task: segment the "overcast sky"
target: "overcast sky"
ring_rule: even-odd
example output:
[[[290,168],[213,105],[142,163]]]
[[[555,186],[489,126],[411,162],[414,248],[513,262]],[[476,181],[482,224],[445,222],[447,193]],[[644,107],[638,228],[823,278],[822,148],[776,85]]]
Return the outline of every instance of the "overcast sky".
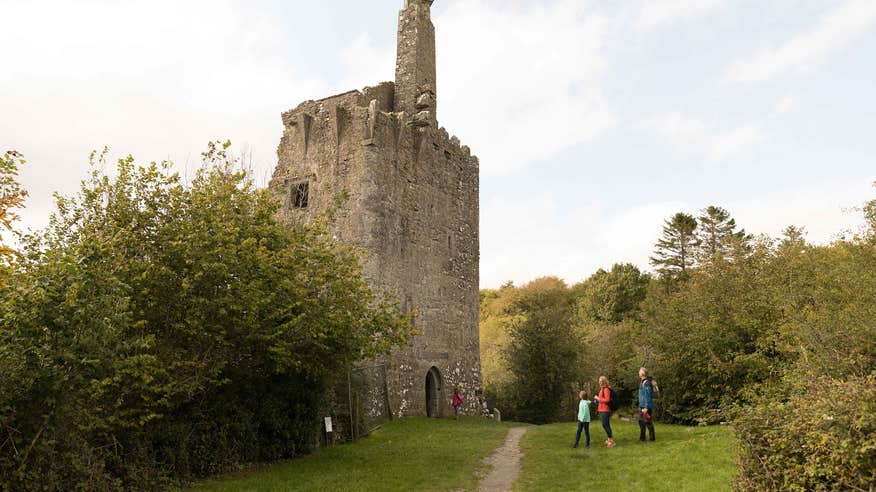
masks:
[[[436,0],[432,11],[438,38],[438,113],[441,124],[472,148],[481,160],[481,286],[488,287],[554,274],[574,283],[615,262],[630,261],[645,269],[663,219],[678,211],[696,212],[711,203],[727,208],[748,231],[776,235],[789,224],[806,226],[811,240],[825,243],[861,221],[848,209],[876,196],[876,85],[876,0]],[[88,152],[107,145],[115,158],[131,153],[142,162],[172,158],[183,172],[197,164],[207,141],[227,138],[253,154],[261,182],[272,172],[282,128],[280,113],[303,101],[393,79],[397,14],[404,0],[132,0],[0,1],[0,150],[16,148],[29,158],[22,179],[31,194],[23,221],[28,228],[44,226],[53,207],[52,192],[73,193],[86,172]]]

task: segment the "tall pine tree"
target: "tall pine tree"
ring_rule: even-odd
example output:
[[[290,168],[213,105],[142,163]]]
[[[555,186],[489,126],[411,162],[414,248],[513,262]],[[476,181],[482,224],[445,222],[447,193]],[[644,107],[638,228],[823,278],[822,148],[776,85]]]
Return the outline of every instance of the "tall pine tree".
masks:
[[[737,226],[735,221],[726,209],[715,206],[709,206],[701,211],[701,215],[698,218],[697,239],[699,244],[697,258],[700,263],[709,264],[721,259],[730,260],[744,247],[748,237],[743,229],[736,231]]]
[[[657,272],[664,278],[677,279],[685,277],[689,269],[695,265],[695,253],[698,243],[698,239],[695,233],[698,224],[696,219],[691,215],[680,212],[665,221],[662,237],[656,242],[654,255],[650,260],[652,265],[656,267]]]

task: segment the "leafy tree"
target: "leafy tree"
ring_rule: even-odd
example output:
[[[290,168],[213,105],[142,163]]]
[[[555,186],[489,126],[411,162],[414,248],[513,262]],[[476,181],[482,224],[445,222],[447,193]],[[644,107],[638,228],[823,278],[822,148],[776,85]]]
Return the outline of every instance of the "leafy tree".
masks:
[[[723,259],[728,260],[732,259],[735,251],[743,248],[748,238],[744,230],[737,230],[736,222],[725,209],[715,206],[710,206],[702,210],[698,218],[697,241],[699,246],[698,259],[700,263],[712,263]]]
[[[644,335],[653,345],[654,355],[653,370],[658,371],[664,383],[662,407],[665,419],[687,422],[713,422],[730,419],[725,410],[745,401],[745,392],[751,385],[764,381],[770,376],[774,360],[769,340],[775,340],[782,312],[777,305],[771,279],[763,274],[769,269],[772,256],[772,242],[765,238],[753,244],[751,254],[735,262],[723,262],[690,271],[689,279],[672,292],[661,289],[652,290],[645,304],[644,324],[646,331]]]
[[[182,479],[216,473],[241,463],[278,459],[307,452],[315,441],[326,389],[333,379],[360,358],[385,353],[408,338],[412,324],[382,294],[373,292],[362,278],[358,253],[329,239],[322,229],[282,223],[277,217],[279,206],[266,190],[258,190],[227,154],[228,144],[212,144],[204,155],[205,165],[187,185],[166,164],[138,167],[130,157],[120,160],[113,178],[95,170],[76,197],[60,198],[48,229],[25,239],[22,262],[0,299],[0,416],[0,475],[7,490],[103,490],[160,489]],[[92,157],[99,170],[104,154]]]
[[[806,245],[805,239],[806,233],[805,228],[794,226],[788,226],[783,230],[781,239],[782,247],[792,247],[803,249]]]
[[[789,228],[777,249],[771,275],[776,289],[776,302],[785,314],[775,339],[778,376],[756,388],[753,404],[741,408],[736,427],[741,443],[735,487],[739,490],[869,490],[876,479],[876,428],[872,417],[876,406],[876,302],[876,249],[871,239],[876,232],[872,201],[863,207],[866,223],[863,233],[848,240],[840,240],[829,246],[814,246],[806,243],[800,229]]]
[[[664,222],[662,237],[655,244],[655,253],[651,260],[651,264],[657,268],[657,272],[666,279],[684,279],[695,264],[695,252],[698,245],[698,240],[695,234],[697,222],[693,216],[680,212]]]
[[[487,394],[493,398],[501,388],[511,381],[511,375],[508,369],[505,354],[510,343],[511,337],[510,331],[513,324],[518,321],[521,315],[512,313],[511,309],[516,290],[512,283],[507,283],[497,290],[485,289],[481,291],[480,320],[479,328],[482,383]]]
[[[579,323],[576,328],[582,342],[579,359],[580,377],[579,375],[580,386],[592,395],[598,390],[598,377],[605,375],[609,380],[613,388],[617,393],[622,405],[631,404],[638,384],[637,372],[639,368],[648,361],[646,356],[650,351],[649,340],[644,334],[641,324],[631,319],[625,319],[616,323],[603,321],[585,320]],[[658,378],[661,374],[655,374]]]
[[[781,303],[786,314],[776,346],[793,363],[785,367],[794,374],[814,377],[827,376],[838,380],[852,375],[865,376],[876,370],[876,289],[876,248],[862,237],[848,241],[838,241],[829,246],[816,246],[807,244],[801,239],[786,239],[781,245],[775,261],[776,277],[780,292],[776,297]]]
[[[0,269],[12,260],[13,251],[3,240],[2,232],[13,230],[13,223],[20,218],[15,210],[23,207],[27,193],[18,182],[18,175],[20,167],[26,163],[20,153],[10,150],[0,156]]]
[[[873,199],[864,204],[860,211],[861,211],[865,221],[865,225],[863,233],[858,237],[863,241],[872,245],[876,244],[876,199]],[[872,184],[876,189],[876,181]]]
[[[572,291],[575,298],[577,316],[580,321],[603,321],[617,323],[623,320],[637,318],[641,303],[645,298],[650,280],[650,276],[641,272],[637,267],[629,263],[613,265],[610,271],[600,269],[585,281],[573,287]]]
[[[507,351],[508,365],[513,378],[509,385],[509,397],[512,404],[511,417],[534,423],[557,422],[563,413],[567,395],[572,394],[572,386],[578,379],[577,359],[581,344],[572,326],[572,304],[568,289],[564,282],[556,278],[548,277],[535,280],[517,290],[510,312],[517,315],[511,327],[511,341]]]

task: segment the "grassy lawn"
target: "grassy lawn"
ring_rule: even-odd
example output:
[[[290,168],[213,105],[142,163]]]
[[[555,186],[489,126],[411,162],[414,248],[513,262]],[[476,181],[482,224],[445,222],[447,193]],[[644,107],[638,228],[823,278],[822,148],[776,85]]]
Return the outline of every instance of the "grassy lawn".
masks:
[[[475,471],[482,466],[481,461],[503,443],[509,425],[470,416],[458,422],[447,419],[412,418],[390,422],[367,438],[350,445],[340,445],[318,451],[311,455],[285,463],[255,468],[237,475],[202,483],[190,490],[198,492],[265,491],[448,491],[456,488],[474,490],[476,486]]]
[[[266,491],[423,491],[476,490],[476,471],[482,468],[482,460],[503,443],[506,432],[513,424],[500,424],[470,416],[460,421],[414,418],[390,422],[367,438],[350,445],[339,445],[290,462],[256,467],[234,475],[199,484],[190,490],[195,492]],[[517,491],[592,490],[706,491],[713,492],[728,490],[734,470],[735,439],[729,427],[684,427],[657,424],[657,443],[638,443],[638,423],[612,420],[617,447],[609,450],[602,445],[605,436],[598,422],[591,423],[592,449],[580,449],[571,449],[575,430],[575,423],[556,424],[529,428],[521,443],[524,453],[522,472],[515,487]]]
[[[674,491],[706,491],[715,492],[729,490],[734,471],[735,441],[732,430],[728,427],[689,427],[656,424],[657,442],[642,443],[638,442],[639,430],[637,422],[626,422],[613,418],[612,427],[617,446],[609,450],[603,445],[606,437],[598,421],[591,423],[591,449],[583,449],[584,434],[580,448],[572,449],[576,427],[576,423],[556,424],[530,428],[520,444],[525,453],[522,472],[516,486],[517,491],[596,490],[609,492],[623,490]]]

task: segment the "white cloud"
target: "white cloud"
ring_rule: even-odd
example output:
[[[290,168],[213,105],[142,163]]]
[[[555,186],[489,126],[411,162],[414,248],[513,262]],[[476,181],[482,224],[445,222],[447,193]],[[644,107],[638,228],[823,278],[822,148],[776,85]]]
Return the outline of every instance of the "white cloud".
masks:
[[[333,92],[337,92],[362,88],[366,86],[373,85],[386,81],[395,80],[395,44],[389,50],[381,50],[376,48],[370,35],[363,33],[356,38],[353,42],[340,56],[346,69],[344,79],[333,88]]]
[[[729,0],[644,0],[636,22],[637,29],[647,30],[668,25],[681,20],[688,20],[705,14],[716,9],[727,6]]]
[[[787,226],[793,225],[806,228],[808,240],[815,243],[824,244],[831,242],[844,232],[857,229],[863,222],[862,216],[852,210],[873,197],[873,189],[867,180],[852,180],[836,179],[817,184],[777,190],[767,195],[751,199],[732,201],[724,205],[734,216],[739,224],[750,233],[765,234],[778,237]]]
[[[481,286],[494,288],[511,279],[518,285],[538,277],[556,274],[571,284],[585,279],[599,268],[609,267],[614,263],[630,262],[645,270],[652,270],[649,261],[655,243],[661,233],[664,220],[680,210],[695,215],[703,208],[714,204],[728,209],[741,227],[754,234],[766,234],[777,238],[788,225],[805,226],[808,241],[819,244],[829,243],[846,231],[856,229],[862,222],[861,217],[849,210],[873,197],[873,189],[868,181],[834,180],[817,185],[780,189],[760,197],[715,203],[697,203],[686,201],[666,201],[640,204],[612,212],[597,204],[586,204],[570,213],[564,213],[563,205],[547,194],[517,201],[495,200],[485,204],[482,214]]]
[[[281,50],[283,31],[271,18],[231,0],[196,0],[181,2],[166,0],[136,0],[126,1],[93,0],[73,2],[47,2],[3,1],[1,9],[5,23],[0,35],[4,67],[0,74],[0,147],[15,147],[29,159],[21,177],[31,196],[23,215],[25,228],[45,225],[52,206],[51,192],[72,193],[85,174],[88,152],[109,144],[116,153],[131,153],[143,161],[171,158],[182,167],[199,162],[199,153],[210,139],[229,138],[239,146],[251,147],[260,177],[269,172],[276,162],[275,149],[283,128],[278,114],[299,100],[324,91],[326,86],[292,70]]]
[[[490,200],[481,207],[481,286],[497,287],[509,279],[521,283],[544,275],[558,275],[573,281],[577,272],[593,272],[602,257],[593,254],[599,247],[590,232],[596,227],[603,213],[601,207],[591,204],[581,204],[577,209],[566,211],[554,195],[540,194],[513,201],[502,198]]]
[[[662,232],[664,221],[679,211],[688,210],[687,204],[680,201],[665,201],[637,205],[605,217],[603,223],[593,232],[600,245],[599,257],[601,261],[600,267],[605,267],[615,263],[633,263],[643,270],[650,270],[649,259],[652,253],[654,244]],[[591,271],[578,276],[583,278],[590,274]]]
[[[647,119],[640,124],[639,128],[655,133],[671,147],[677,151],[701,157],[711,161],[719,161],[731,155],[744,151],[762,141],[765,137],[765,132],[762,123],[758,121],[745,123],[729,129],[721,129],[690,116],[677,112],[672,112]]]
[[[606,38],[609,33],[608,20],[579,0],[562,0],[545,5],[538,3],[523,7],[480,0],[460,0],[453,3],[435,21],[439,28],[437,43],[439,75],[438,86],[438,115],[440,122],[467,143],[480,158],[482,173],[486,176],[510,172],[551,157],[564,150],[597,137],[616,124],[617,117],[604,95],[601,87],[606,66]]]
[[[748,84],[763,81],[788,72],[800,72],[812,68],[833,52],[840,50],[855,38],[876,25],[876,0],[849,0],[820,20],[812,30],[795,36],[780,46],[763,50],[751,56],[737,61],[730,66],[721,80],[726,84]]]
[[[778,100],[771,111],[757,119],[726,128],[714,123],[708,123],[696,117],[679,112],[673,112],[657,115],[644,120],[637,125],[638,129],[647,131],[655,134],[670,147],[679,152],[699,157],[711,162],[716,162],[737,154],[745,152],[767,139],[769,124],[775,119],[784,115],[795,108],[797,104],[797,98],[789,93]]]
[[[518,285],[538,277],[556,275],[571,283],[576,283],[588,277],[598,269],[610,267],[613,263],[626,262],[634,263],[644,270],[650,269],[649,256],[666,218],[679,211],[690,208],[683,202],[671,201],[636,205],[614,212],[597,203],[581,203],[576,209],[566,210],[553,194],[547,193],[513,201],[499,199],[488,202],[482,207],[481,254],[481,286],[496,287],[511,279]]]
[[[780,115],[785,114],[792,110],[797,104],[797,100],[794,96],[790,95],[786,95],[779,100],[776,104],[774,111],[775,114]]]

